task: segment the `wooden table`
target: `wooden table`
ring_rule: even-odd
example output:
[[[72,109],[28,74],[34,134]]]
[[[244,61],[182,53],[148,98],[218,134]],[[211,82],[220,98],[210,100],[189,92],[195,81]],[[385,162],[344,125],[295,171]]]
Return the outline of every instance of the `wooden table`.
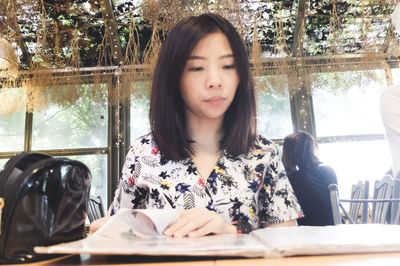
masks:
[[[289,266],[293,265],[300,266],[311,266],[316,265],[333,266],[352,266],[356,265],[369,266],[379,266],[400,265],[400,252],[398,253],[380,253],[341,255],[323,256],[303,256],[282,258],[266,259],[224,258],[209,258],[201,257],[197,258],[167,257],[153,257],[131,256],[109,256],[71,255],[34,263],[24,264],[25,265],[104,265],[124,265],[147,266],[237,266]]]

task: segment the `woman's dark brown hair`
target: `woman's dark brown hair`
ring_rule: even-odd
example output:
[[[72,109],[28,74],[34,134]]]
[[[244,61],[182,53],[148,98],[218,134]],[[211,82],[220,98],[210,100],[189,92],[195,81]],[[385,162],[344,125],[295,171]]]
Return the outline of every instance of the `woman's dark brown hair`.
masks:
[[[155,69],[152,84],[150,110],[150,123],[153,137],[162,154],[166,155],[168,159],[177,160],[188,158],[192,153],[191,145],[192,141],[186,129],[186,121],[184,105],[179,86],[184,67],[192,51],[200,40],[209,34],[217,32],[221,32],[227,37],[234,55],[235,64],[240,80],[234,99],[224,116],[223,128],[224,134],[220,144],[221,150],[225,149],[230,154],[234,156],[248,153],[254,144],[256,132],[256,111],[254,86],[250,73],[248,57],[242,40],[232,24],[222,17],[215,14],[204,14],[199,16],[186,18],[178,23],[168,34],[162,46]]]
[[[287,172],[291,172],[297,169],[305,169],[313,165],[321,163],[316,154],[315,144],[312,136],[305,132],[299,131],[285,137],[283,144],[282,161]]]

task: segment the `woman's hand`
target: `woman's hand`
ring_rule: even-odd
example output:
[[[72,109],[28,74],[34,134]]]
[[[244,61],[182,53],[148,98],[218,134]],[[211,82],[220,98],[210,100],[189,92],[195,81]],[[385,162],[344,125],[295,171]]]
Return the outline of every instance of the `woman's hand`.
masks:
[[[236,234],[237,232],[236,227],[230,224],[226,224],[222,218],[215,212],[204,208],[200,209],[193,208],[183,211],[179,219],[173,224],[168,227],[164,232],[165,235],[175,237],[197,237],[204,236],[210,234]]]
[[[103,217],[92,222],[90,225],[89,235],[95,232],[96,231],[108,220],[109,216],[105,216],[107,217]]]

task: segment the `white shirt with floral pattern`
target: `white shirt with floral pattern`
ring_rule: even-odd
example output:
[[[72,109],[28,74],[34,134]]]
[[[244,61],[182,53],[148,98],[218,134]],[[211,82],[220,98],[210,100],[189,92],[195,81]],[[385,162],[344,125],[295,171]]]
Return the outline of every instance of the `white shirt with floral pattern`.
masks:
[[[110,208],[111,216],[121,208],[142,209],[140,208],[158,209],[178,208],[182,209],[195,208],[206,208],[217,212],[228,224],[242,219],[247,221],[255,228],[261,228],[268,224],[279,223],[299,218],[303,216],[301,209],[291,187],[278,154],[278,150],[275,144],[261,136],[257,137],[253,150],[246,155],[231,156],[225,152],[222,153],[210,175],[205,180],[201,177],[194,163],[190,158],[179,161],[169,161],[160,152],[150,133],[135,140],[127,155],[118,187],[115,193],[114,200]]]

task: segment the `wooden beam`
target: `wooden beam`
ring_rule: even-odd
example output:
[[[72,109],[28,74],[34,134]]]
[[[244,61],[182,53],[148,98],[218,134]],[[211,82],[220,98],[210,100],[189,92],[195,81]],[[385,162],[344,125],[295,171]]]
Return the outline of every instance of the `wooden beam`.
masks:
[[[130,143],[130,105],[129,101],[120,102],[120,99],[112,99],[113,105],[109,105],[108,142],[108,146],[110,150],[108,158],[108,185],[107,190],[108,200],[107,204],[110,204],[121,173],[125,159]],[[112,60],[115,65],[119,66],[123,64],[123,55],[116,23],[113,11],[111,0],[100,0],[100,5],[104,24],[111,36],[110,41],[112,56]],[[109,101],[110,99],[110,95],[119,95],[120,85],[120,74],[121,70],[118,66],[112,77],[112,81],[109,85]]]
[[[308,0],[299,0],[298,8],[297,12],[296,21],[293,37],[293,43],[291,52],[292,56],[297,57],[301,56],[302,54],[303,43],[304,35],[304,31],[306,15],[307,10],[309,5]]]
[[[100,3],[101,10],[104,23],[105,26],[110,33],[111,37],[110,40],[113,62],[116,65],[120,65],[122,62],[123,56],[119,36],[116,25],[117,25],[114,16],[111,0],[101,0]]]
[[[313,107],[312,96],[309,94],[311,85],[307,76],[311,74],[303,65],[303,61],[294,61],[292,66],[294,71],[287,72],[289,84],[288,82],[289,89],[291,112],[293,127],[293,131],[304,131],[316,137],[315,121]],[[309,5],[308,0],[299,0],[299,1],[293,38],[293,44],[291,52],[293,58],[303,57],[303,43],[305,31],[305,25],[306,15]]]

